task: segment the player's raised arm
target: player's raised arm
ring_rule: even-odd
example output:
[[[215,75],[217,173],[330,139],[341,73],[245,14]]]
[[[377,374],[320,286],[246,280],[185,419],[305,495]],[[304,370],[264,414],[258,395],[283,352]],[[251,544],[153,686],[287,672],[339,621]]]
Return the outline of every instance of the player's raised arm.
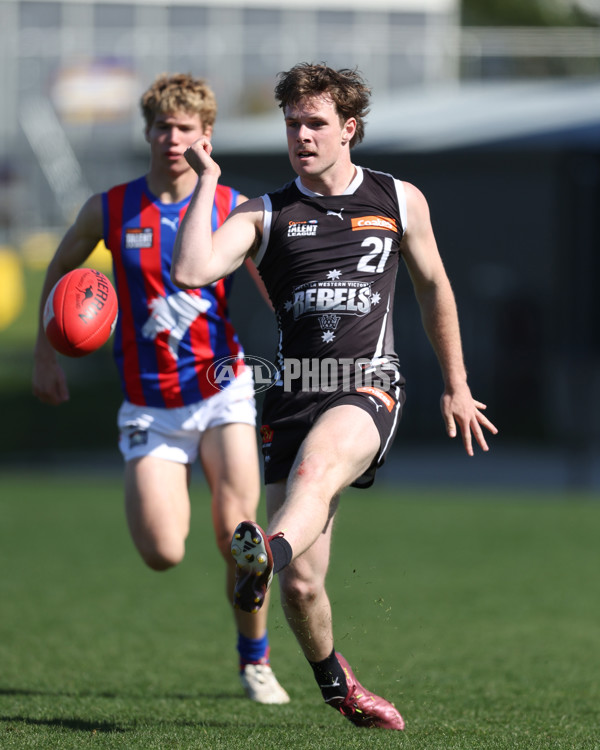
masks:
[[[195,191],[176,237],[171,268],[171,278],[176,285],[182,288],[195,288],[215,282],[237,269],[252,252],[258,247],[262,222],[262,201],[258,199],[246,201],[236,207],[217,231],[212,234],[211,219],[215,193],[220,175],[220,168],[211,156],[212,147],[208,138],[201,138],[185,151],[185,158],[199,176]]]
[[[407,231],[403,239],[403,256],[410,274],[420,308],[424,327],[439,362],[445,387],[441,400],[441,409],[447,432],[450,437],[455,437],[459,427],[465,449],[469,455],[473,455],[473,436],[482,450],[489,450],[481,427],[496,435],[497,429],[482,412],[487,407],[474,399],[468,385],[455,298],[438,250],[430,220],[429,209],[425,198],[419,190],[412,185],[405,183],[408,214]]]

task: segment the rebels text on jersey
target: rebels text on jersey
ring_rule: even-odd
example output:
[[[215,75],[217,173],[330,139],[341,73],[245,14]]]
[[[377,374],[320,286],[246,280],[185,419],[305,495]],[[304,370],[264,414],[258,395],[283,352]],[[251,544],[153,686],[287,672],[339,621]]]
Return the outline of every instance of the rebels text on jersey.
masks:
[[[265,217],[262,242],[255,260],[275,307],[280,331],[279,361],[288,358],[343,358],[396,361],[393,338],[392,315],[394,291],[399,259],[399,248],[406,223],[406,204],[402,183],[390,175],[357,167],[357,175],[343,196],[323,196],[307,190],[297,178],[277,192],[264,195]]]

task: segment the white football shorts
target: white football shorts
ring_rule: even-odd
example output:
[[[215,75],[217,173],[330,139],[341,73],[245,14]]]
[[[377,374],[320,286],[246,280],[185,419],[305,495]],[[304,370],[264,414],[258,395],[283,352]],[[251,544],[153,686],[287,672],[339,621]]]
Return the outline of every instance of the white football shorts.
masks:
[[[210,428],[225,424],[240,423],[256,426],[256,409],[252,371],[247,368],[228,386],[219,393],[195,404],[174,408],[140,406],[124,401],[119,410],[117,420],[119,431],[119,448],[125,461],[149,455],[180,463],[192,463],[197,459],[199,442],[203,433]]]

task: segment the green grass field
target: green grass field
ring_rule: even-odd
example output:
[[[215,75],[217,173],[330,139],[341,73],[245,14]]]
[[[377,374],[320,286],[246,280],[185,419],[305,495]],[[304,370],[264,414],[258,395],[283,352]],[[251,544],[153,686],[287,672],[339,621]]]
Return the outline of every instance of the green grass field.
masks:
[[[329,582],[337,644],[366,686],[396,702],[408,724],[404,733],[357,729],[322,703],[313,677],[282,617],[277,594],[271,604],[272,665],[293,699],[288,706],[261,707],[244,699],[237,677],[233,622],[223,593],[222,568],[213,541],[202,479],[195,479],[193,521],[186,559],[177,569],[160,575],[144,568],[130,543],[122,513],[120,476],[93,474],[19,474],[5,470],[0,477],[0,748],[87,748],[248,750],[390,748],[600,748],[600,598],[597,591],[600,566],[600,505],[592,495],[428,491],[406,487],[346,493],[338,519]],[[200,553],[200,542],[210,538],[209,553]]]

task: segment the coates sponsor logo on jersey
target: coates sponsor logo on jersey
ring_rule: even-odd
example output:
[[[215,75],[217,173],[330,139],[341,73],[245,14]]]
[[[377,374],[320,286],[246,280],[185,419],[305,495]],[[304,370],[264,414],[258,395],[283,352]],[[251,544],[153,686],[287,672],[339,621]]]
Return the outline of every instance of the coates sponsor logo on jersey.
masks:
[[[390,413],[394,407],[395,403],[394,399],[387,393],[377,388],[370,386],[365,386],[363,387],[358,387],[356,390],[361,393],[365,393],[382,401],[385,406]]]
[[[295,288],[293,294],[293,300],[290,304],[295,320],[304,315],[322,315],[326,313],[339,313],[347,315],[363,316],[371,311],[372,298],[371,293],[371,286],[368,282],[321,281],[319,282],[310,282]]]
[[[150,248],[153,244],[153,232],[152,228],[135,228],[131,229],[127,229],[125,233],[125,245],[126,249],[131,249]]]
[[[317,232],[318,221],[316,220],[298,221],[289,221],[288,226],[288,237],[308,237],[315,236]]]
[[[353,231],[358,230],[365,230],[382,229],[397,232],[397,225],[395,219],[381,216],[364,216],[357,218],[352,218],[351,223]]]

